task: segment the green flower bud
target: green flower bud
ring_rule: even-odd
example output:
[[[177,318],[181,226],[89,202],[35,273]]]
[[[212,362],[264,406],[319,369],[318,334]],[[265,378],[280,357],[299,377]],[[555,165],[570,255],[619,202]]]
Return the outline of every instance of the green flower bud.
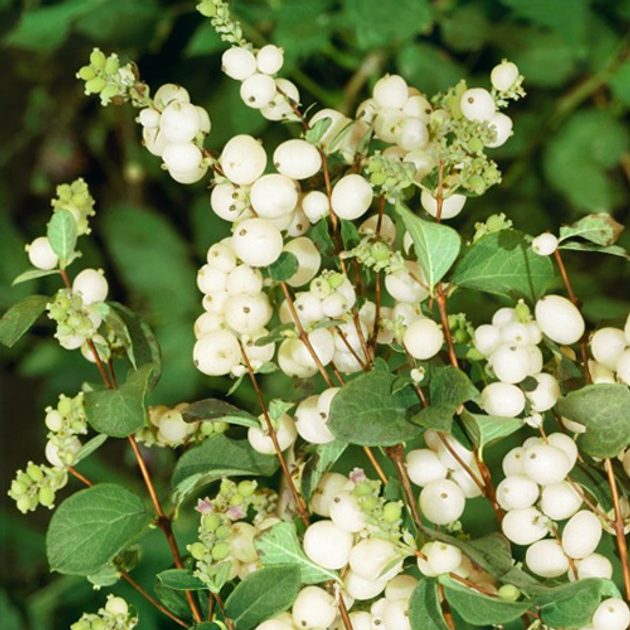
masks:
[[[201,521],[203,527],[209,532],[215,532],[219,526],[221,522],[219,516],[215,514],[209,513],[203,515]]]
[[[377,506],[378,500],[374,495],[369,495],[362,497],[361,502],[361,507],[364,511],[368,512],[373,510]]]
[[[231,497],[229,502],[231,506],[238,506],[243,504],[244,500],[243,496],[238,493],[236,493]]]
[[[499,588],[498,594],[499,598],[509,601],[515,601],[519,599],[521,595],[521,591],[515,586],[511,584],[505,584]]]
[[[402,516],[402,505],[398,502],[389,502],[384,505],[383,510],[382,516],[384,521],[388,523],[393,523],[398,521]]]
[[[96,74],[95,69],[90,66],[82,66],[77,73],[77,77],[85,81],[91,80],[91,79],[95,78]]]
[[[218,539],[225,539],[229,538],[230,534],[230,528],[225,525],[221,525],[221,526],[217,528],[215,533]]]
[[[213,548],[211,552],[212,557],[216,562],[223,560],[229,556],[231,549],[229,543],[225,542],[218,542]]]
[[[38,495],[38,499],[40,504],[45,507],[50,507],[54,504],[55,498],[55,493],[50,486],[44,486],[39,489]]]
[[[90,55],[90,64],[95,68],[100,69],[104,68],[106,61],[106,57],[103,52],[99,48],[95,48]]]
[[[36,483],[41,481],[44,477],[44,474],[40,467],[34,464],[30,463],[27,467],[26,472],[31,479]]]
[[[333,290],[337,289],[343,285],[345,279],[345,275],[340,273],[332,273],[327,277],[328,283]]]
[[[95,78],[88,80],[85,85],[85,90],[86,94],[96,94],[100,92],[105,88],[106,84],[106,80],[100,77],[95,77]]]
[[[25,494],[28,488],[27,485],[21,482],[16,479],[12,481],[11,485],[10,490],[11,495],[15,498],[19,498],[21,495]]]
[[[119,60],[116,55],[110,55],[107,59],[104,66],[104,70],[105,74],[110,75],[115,74],[118,70],[120,66]]]
[[[103,102],[108,102],[112,99],[120,94],[120,91],[118,87],[114,85],[107,85],[100,93],[100,97]]]
[[[24,495],[19,498],[16,503],[16,506],[19,511],[25,514],[31,510],[37,505],[37,500],[31,497]]]
[[[241,481],[238,485],[238,491],[241,496],[245,498],[248,498],[253,495],[256,489],[257,485],[255,482],[250,481],[246,480],[247,481]]]
[[[188,549],[192,556],[196,560],[202,560],[207,552],[206,546],[202,542],[197,542],[190,545]]]

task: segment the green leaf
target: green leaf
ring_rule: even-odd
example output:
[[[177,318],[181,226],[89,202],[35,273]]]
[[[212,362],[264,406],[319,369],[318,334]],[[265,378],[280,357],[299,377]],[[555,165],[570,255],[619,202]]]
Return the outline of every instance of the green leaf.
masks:
[[[144,400],[154,368],[154,364],[146,364],[137,371],[131,373],[126,382],[117,389],[88,392],[85,396],[85,409],[88,422],[98,432],[113,437],[126,437],[145,424],[146,413],[144,405]]]
[[[225,476],[271,476],[278,467],[277,457],[273,456],[263,455],[256,452],[251,448],[247,440],[233,440],[223,435],[217,435],[207,440],[199,446],[189,450],[179,459],[176,465],[171,482],[176,503],[180,502],[191,492],[198,487]]]
[[[150,381],[151,389],[155,386],[160,378],[162,371],[162,353],[155,334],[147,322],[125,306],[117,302],[107,302],[108,306],[118,315],[119,319],[112,315],[105,320],[113,329],[115,333],[121,335],[123,344],[129,343],[129,347],[125,347],[131,363],[137,369],[150,363],[154,368]]]
[[[12,285],[13,286],[35,279],[52,275],[59,274],[59,270],[55,269],[48,270],[36,269],[29,269],[19,275],[13,280]]]
[[[432,13],[430,5],[426,0],[418,0],[398,4],[394,12],[389,5],[378,0],[347,0],[344,4],[344,20],[346,27],[352,30],[356,37],[360,48],[365,50],[393,44],[404,40],[418,33],[427,32],[432,22]]]
[[[627,106],[630,106],[630,59],[626,59],[616,70],[609,82],[610,87],[614,95]]]
[[[529,609],[528,602],[510,602],[495,597],[491,597],[464,586],[446,575],[442,575],[439,579],[444,588],[444,595],[450,606],[468,623],[479,626],[504,624],[517,619]]]
[[[344,248],[349,250],[356,246],[360,240],[360,235],[355,225],[352,221],[345,220],[341,219],[340,222],[340,229],[342,241]]]
[[[192,403],[182,411],[182,416],[185,422],[190,422],[209,421],[213,420],[248,427],[253,427],[260,428],[260,421],[254,416],[249,413],[234,406],[220,399],[209,398]]]
[[[78,463],[88,457],[102,446],[107,440],[108,436],[103,434],[99,434],[91,439],[83,445],[76,455],[75,463]]]
[[[255,545],[261,556],[261,561],[264,566],[288,565],[298,567],[301,584],[315,584],[332,580],[339,580],[337,572],[326,569],[312,562],[304,553],[297,535],[295,524],[291,522],[282,522],[275,525],[255,540]]]
[[[432,404],[445,404],[449,403],[456,406],[469,401],[479,401],[480,397],[480,393],[466,374],[461,370],[452,366],[445,366],[432,370],[429,383],[429,389],[430,399]]]
[[[286,251],[282,252],[277,260],[269,266],[270,277],[277,282],[282,282],[290,279],[298,271],[299,263],[297,257],[293,253]]]
[[[483,449],[496,443],[519,430],[523,427],[523,422],[517,418],[509,418],[470,413],[464,409],[460,416],[471,439],[478,448],[481,458],[483,458]]]
[[[402,47],[397,56],[397,64],[399,72],[408,80],[409,84],[416,87],[425,93],[430,94],[447,89],[458,82],[467,71],[461,66],[440,46],[433,46],[427,43],[410,42]]]
[[[470,247],[456,265],[451,279],[454,284],[462,288],[467,288],[516,299],[523,297],[534,302],[544,293],[554,274],[553,266],[548,257],[540,256],[532,251],[530,236],[515,230],[503,230],[483,237]]]
[[[308,142],[314,145],[317,145],[325,134],[332,124],[332,117],[326,116],[318,121],[304,133],[304,139]]]
[[[325,217],[318,221],[313,227],[311,231],[310,236],[320,253],[325,256],[329,254],[334,249],[334,245],[328,230],[328,223]]]
[[[422,579],[413,592],[409,601],[409,620],[412,630],[451,630],[445,621],[442,612],[438,591],[438,583],[434,580]]]
[[[222,630],[222,627],[217,624],[213,622],[201,622],[203,623],[193,625],[190,630]]]
[[[254,572],[249,575],[235,588],[226,601],[225,606],[227,616],[232,620],[236,630],[249,630],[265,620],[288,609],[296,598],[300,582],[300,572],[295,566],[278,566],[265,568]]]
[[[319,445],[305,466],[302,478],[302,484],[305,496],[308,500],[316,488],[324,473],[330,469],[347,448],[348,444],[342,440],[336,439],[325,444]]]
[[[618,594],[610,594],[611,581],[595,578],[589,578],[551,588],[541,588],[534,591],[536,598],[536,604],[541,607],[540,612],[542,621],[552,627],[557,628],[572,628],[586,626],[590,624],[594,611],[598,607],[602,595],[611,596],[618,596]]]
[[[157,574],[157,577],[163,585],[175,590],[203,590],[207,589],[207,586],[197,578],[193,576],[192,572],[186,569],[168,569]]]
[[[198,56],[207,56],[224,50],[225,45],[221,39],[221,37],[209,23],[204,22],[196,30],[188,42],[184,51],[184,55],[188,58]]]
[[[440,281],[449,270],[457,258],[461,245],[460,235],[453,229],[447,226],[433,222],[426,221],[413,214],[406,205],[399,202],[396,206],[396,210],[403,220],[404,224],[414,243],[414,249],[428,285],[432,289]]]
[[[173,590],[167,587],[159,581],[157,581],[154,586],[155,593],[162,604],[168,609],[180,618],[188,620],[192,619],[190,609],[185,592]]]
[[[616,457],[620,451],[630,445],[630,390],[625,384],[597,384],[586,386],[563,397],[558,402],[557,408],[559,415],[582,424],[586,427],[586,432],[578,437],[578,443],[585,452],[593,457],[604,458]]]
[[[573,224],[562,226],[560,229],[559,242],[572,238],[579,237],[597,245],[606,246],[614,244],[625,227],[618,222],[608,213],[596,213],[594,214],[589,214]]]
[[[47,555],[51,570],[66,574],[83,575],[95,574],[140,534],[152,518],[145,508],[143,500],[136,494],[117,484],[99,484],[77,492],[60,504],[54,513],[49,526],[46,538]]]
[[[0,321],[0,343],[8,347],[12,347],[32,326],[44,311],[50,298],[40,295],[33,295],[25,298],[11,307],[2,317]]]
[[[76,222],[72,214],[68,210],[62,209],[55,211],[48,225],[47,232],[47,236],[52,250],[58,256],[61,269],[64,269],[69,263],[73,257],[78,235]]]
[[[630,254],[627,250],[620,246],[614,245],[604,247],[588,243],[569,241],[561,244],[558,248],[564,250],[587,251],[611,255],[630,260]]]
[[[451,433],[452,427],[453,417],[458,406],[448,403],[432,405],[421,409],[410,417],[409,421],[415,424],[423,427],[433,429],[445,433]]]
[[[418,436],[418,429],[406,419],[410,409],[419,403],[415,394],[409,387],[392,394],[392,386],[396,378],[386,367],[379,366],[374,368],[371,372],[361,375],[344,386],[333,399],[329,417],[328,425],[333,434],[338,438],[349,443],[365,446],[391,446]]]

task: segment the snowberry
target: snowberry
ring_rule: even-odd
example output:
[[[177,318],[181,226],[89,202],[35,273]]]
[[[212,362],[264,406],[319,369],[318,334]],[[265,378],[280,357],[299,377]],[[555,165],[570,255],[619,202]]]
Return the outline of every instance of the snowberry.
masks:
[[[291,103],[299,105],[300,101],[300,96],[298,88],[289,80],[281,78],[275,79],[276,93],[271,102],[260,110],[261,115],[268,120],[277,121],[296,118]]]
[[[530,507],[523,509],[511,510],[506,513],[502,522],[502,531],[507,538],[514,543],[520,545],[530,545],[539,540],[545,537],[549,530],[549,519],[546,517],[534,507]]]
[[[336,525],[345,531],[355,533],[360,531],[365,528],[366,524],[365,516],[360,507],[355,496],[350,492],[344,490],[335,495],[329,507],[330,517]]]
[[[273,78],[265,74],[255,73],[243,81],[240,88],[240,94],[241,98],[246,105],[255,109],[260,109],[268,105],[272,100],[276,93],[276,84]]]
[[[158,88],[153,98],[154,104],[158,110],[162,111],[170,104],[174,102],[190,102],[190,96],[186,89],[181,86],[175,84],[167,83]]]
[[[613,574],[613,566],[609,559],[600,554],[594,553],[586,557],[575,562],[578,573],[577,579],[597,578],[606,579],[611,579]]]
[[[256,562],[258,558],[258,553],[254,544],[254,538],[258,532],[257,528],[250,524],[245,522],[236,522],[230,528],[230,537],[229,541],[231,554],[236,560],[245,563],[249,563]]]
[[[255,73],[257,65],[256,58],[252,52],[246,48],[242,47],[231,47],[223,53],[221,60],[223,64],[221,68],[224,73],[231,78],[239,81],[243,81]]]
[[[509,138],[512,134],[513,122],[511,118],[502,112],[497,112],[492,115],[488,121],[491,130],[493,130],[495,134],[494,140],[485,143],[488,148],[496,148],[502,146]]]
[[[374,581],[382,579],[389,580],[399,573],[402,567],[402,559],[392,567],[389,566],[397,559],[398,555],[394,546],[391,542],[377,538],[363,539],[353,547],[350,553],[349,559],[349,563],[351,570],[361,577],[368,580]]]
[[[201,127],[201,121],[197,107],[190,103],[172,102],[163,112],[160,119],[160,130],[164,137],[168,143],[187,143],[194,139]]]
[[[603,530],[601,522],[597,516],[588,510],[581,510],[576,513],[567,523],[562,533],[562,545],[565,552],[568,556],[574,559],[581,559],[586,557],[593,553],[597,547],[601,539]]]
[[[518,383],[526,378],[530,370],[530,355],[527,349],[520,345],[507,343],[503,343],[493,352],[490,358],[490,362],[497,378],[504,383]]]
[[[393,221],[388,215],[384,214],[380,220],[380,230],[378,230],[378,236],[389,245],[394,243],[396,236],[396,227]],[[377,230],[379,223],[379,215],[376,214],[363,221],[359,227],[358,230],[360,234],[377,234]]]
[[[503,459],[502,466],[503,471],[506,476],[515,475],[524,475],[524,459],[525,449],[522,447],[515,447],[508,452]]]
[[[205,162],[201,162],[186,170],[180,170],[173,168],[168,168],[169,175],[177,182],[183,184],[192,184],[201,180],[207,172],[207,165]],[[167,145],[170,147],[176,145]]]
[[[91,304],[105,301],[107,297],[109,286],[107,281],[102,272],[95,269],[88,268],[81,271],[75,278],[72,285],[73,292],[80,294],[85,305]]]
[[[462,559],[462,552],[455,546],[436,541],[431,547],[427,554],[427,561],[432,571],[437,575],[448,573],[455,571],[460,564]]]
[[[354,538],[353,534],[343,530],[329,520],[323,520],[309,526],[304,535],[304,550],[307,556],[318,565],[328,569],[341,569],[348,563],[353,545]]]
[[[542,443],[532,446],[525,449],[524,458],[524,473],[535,482],[540,485],[548,485],[558,483],[564,479],[571,468],[570,460],[562,450],[551,445]]]
[[[292,622],[292,616],[287,619],[281,618],[273,618],[265,621],[257,626],[255,630],[295,630],[295,627]]]
[[[565,574],[569,568],[569,561],[563,550],[561,545],[554,539],[545,539],[534,543],[527,549],[526,556],[526,562],[529,569],[535,574],[541,577],[550,578],[558,577]]]
[[[400,75],[386,75],[378,80],[374,86],[373,91],[373,98],[378,106],[384,108],[392,108],[401,109],[407,100],[408,96],[408,87],[406,82]]]
[[[329,212],[330,208],[328,198],[325,193],[318,191],[310,191],[303,196],[301,203],[302,208],[311,223],[316,223]]]
[[[412,576],[404,574],[395,577],[389,581],[385,590],[385,598],[391,601],[400,600],[408,600],[418,584],[418,580]]]
[[[334,185],[331,198],[331,205],[333,210],[340,218],[348,220],[353,220],[361,216],[367,211],[371,204],[373,197],[373,191],[371,186],[367,180],[359,174],[351,174],[343,177]]]
[[[441,219],[448,219],[453,218],[461,212],[466,202],[466,196],[456,193],[444,198],[442,202]],[[436,198],[427,190],[423,190],[421,194],[421,204],[425,211],[433,217],[437,217],[438,206]]]
[[[473,464],[474,458],[473,453],[456,440],[453,436],[445,434],[439,436],[435,450],[442,464],[452,471],[459,469],[461,467],[460,460],[469,465]],[[454,452],[457,456],[455,458]]]
[[[563,451],[569,460],[569,469],[572,469],[576,462],[578,457],[578,449],[574,439],[564,433],[556,432],[549,435],[547,439],[547,443]]]
[[[502,307],[495,312],[492,318],[492,325],[501,328],[509,324],[517,321],[517,318],[515,309],[510,307]]]
[[[148,107],[141,110],[137,120],[142,126],[146,128],[153,129],[159,126],[161,116],[160,112],[153,108]]]
[[[526,345],[533,343],[530,339],[530,334],[528,325],[517,321],[509,323],[500,328],[500,335],[502,342],[518,345]]]
[[[410,325],[405,332],[404,337],[404,343],[405,347],[414,358],[421,360],[427,360],[435,356],[440,350],[444,342],[444,335],[440,326],[431,319],[426,318],[417,320]]]
[[[410,151],[425,148],[429,141],[429,132],[425,123],[417,118],[405,118],[396,130],[395,137],[397,144],[406,151]]]
[[[490,120],[495,113],[496,109],[495,103],[491,94],[486,90],[482,88],[473,88],[466,91],[462,96],[460,101],[460,105],[463,115],[470,120],[486,121]]]
[[[488,324],[483,324],[476,329],[474,335],[474,344],[478,351],[485,356],[489,356],[500,346],[502,339],[501,331],[498,327]]]
[[[241,357],[240,347],[237,339],[234,334],[226,330],[215,330],[199,338],[194,347],[193,352],[193,357],[196,367],[204,374],[211,376],[219,376],[229,374],[232,368],[240,363]]]
[[[547,485],[542,489],[540,506],[543,513],[555,521],[563,520],[572,516],[578,511],[582,504],[582,499],[578,492],[566,481],[562,481],[554,484]]]
[[[311,505],[314,512],[321,516],[330,517],[330,507],[335,496],[345,488],[349,482],[348,478],[338,473],[330,472],[323,475],[311,497]]]
[[[537,412],[543,412],[552,408],[557,402],[561,394],[559,385],[557,380],[553,375],[545,373],[540,373],[533,376],[538,384],[534,390],[530,391],[525,394],[533,410]]]
[[[385,629],[398,630],[411,630],[411,626],[409,616],[409,604],[407,600],[399,600],[401,599],[392,601],[386,600],[382,610],[382,619]]]
[[[249,185],[258,179],[264,171],[267,163],[267,157],[265,151],[260,142],[248,135],[237,135],[230,139],[222,150],[220,161],[225,176],[232,182],[241,185]]]
[[[110,596],[107,601],[105,605],[105,610],[111,614],[116,615],[127,616],[129,611],[128,605],[124,599],[120,597],[112,597]]]
[[[305,586],[298,594],[292,608],[292,614],[294,622],[297,628],[308,630],[312,628],[326,628],[332,624],[337,614],[337,610],[334,599],[330,594],[320,587],[314,586]]]
[[[261,177],[252,185],[250,193],[251,204],[258,215],[264,218],[278,218],[288,214],[297,206],[299,189],[294,180],[280,174],[268,174]]]
[[[451,481],[447,480],[435,480],[426,485],[420,494],[420,506],[423,513],[428,520],[437,525],[445,525],[453,522],[459,519],[464,512],[465,504],[465,497],[458,485]]]
[[[627,630],[630,623],[630,609],[624,601],[618,598],[608,598],[600,603],[593,616],[592,623],[594,630]]]
[[[330,442],[334,440],[334,436],[327,427],[325,418],[320,414],[318,406],[318,396],[309,396],[300,403],[297,408],[294,416],[297,431],[300,436],[308,442],[315,444],[322,444]]]
[[[236,225],[233,237],[233,244],[236,255],[244,262],[254,267],[260,267],[269,265],[279,258],[282,251],[283,241],[280,231],[270,222],[261,218],[251,218]]]
[[[487,414],[502,417],[516,417],[522,412],[525,406],[525,397],[522,391],[515,385],[507,383],[497,382],[487,385],[482,391],[482,401],[483,407]]]
[[[460,487],[464,494],[465,498],[470,499],[482,496],[482,490],[468,472],[462,468],[458,468],[452,472],[450,478]],[[480,476],[476,470],[478,479]]]
[[[315,146],[304,140],[300,139],[294,139],[283,142],[278,146],[273,155],[273,163],[278,172],[290,178],[300,180],[310,178],[320,170],[322,163],[321,155]]]
[[[172,443],[177,443],[183,441],[190,432],[194,425],[184,422],[181,413],[175,410],[169,410],[161,416],[158,427],[158,432],[165,441]]]
[[[585,327],[584,320],[580,312],[574,304],[566,298],[558,295],[546,295],[537,302],[535,308],[535,317],[543,333],[557,343],[569,345],[578,341],[584,333]]]
[[[611,370],[616,370],[617,365],[623,352],[628,345],[628,341],[622,330],[611,327],[606,327],[596,331],[591,338],[591,350],[595,360]]]
[[[387,579],[372,580],[368,580],[362,577],[355,572],[351,570],[346,573],[344,580],[345,589],[348,595],[355,599],[360,601],[372,599],[383,592],[387,584]]]
[[[407,472],[412,482],[421,487],[422,487],[435,480],[445,479],[448,471],[447,467],[443,464],[435,453],[428,449],[416,449],[408,452],[406,456]]]
[[[217,291],[205,294],[202,301],[202,305],[206,311],[223,316],[225,310],[225,306],[230,296],[226,291]]]
[[[300,237],[290,241],[284,246],[284,250],[295,255],[298,261],[298,268],[295,274],[285,281],[289,286],[298,287],[309,283],[316,275],[319,271],[321,264],[321,255],[311,239],[306,237]]]
[[[500,482],[496,490],[497,499],[502,508],[506,510],[523,509],[530,507],[535,503],[539,495],[539,489],[537,484],[529,478],[523,475],[510,475]]]
[[[272,75],[278,72],[282,67],[284,59],[284,53],[283,49],[271,44],[269,44],[262,47],[258,52],[256,56],[256,63],[260,72],[265,74]]]
[[[215,291],[224,291],[226,288],[228,274],[208,264],[206,264],[199,269],[196,279],[197,286],[201,292],[205,294],[214,292]]]
[[[620,356],[616,366],[617,378],[623,383],[630,386],[630,349],[626,349]]]
[[[59,260],[57,256],[53,251],[47,237],[43,236],[35,239],[31,244],[27,246],[28,258],[32,265],[38,269],[47,270],[54,269],[57,265]]]
[[[269,321],[273,313],[266,294],[259,293],[255,295],[241,294],[231,296],[226,303],[224,314],[226,322],[234,331],[243,334],[251,334],[263,328]]]
[[[261,272],[257,269],[245,264],[241,264],[232,269],[226,276],[225,286],[225,290],[231,295],[243,294],[256,295],[262,291],[263,285],[263,278]]]
[[[405,261],[405,268],[386,275],[385,280],[385,286],[389,294],[396,300],[400,302],[415,304],[427,298],[428,292],[423,284],[419,283],[424,281],[424,275],[420,266],[416,261]]]
[[[249,442],[253,449],[260,453],[268,455],[272,455],[276,453],[273,441],[266,427],[264,416],[260,416],[260,421],[266,428],[250,427],[247,435]],[[276,436],[280,450],[283,451],[293,444],[297,436],[297,432],[292,418],[285,413],[280,418],[277,423]]]
[[[490,78],[493,87],[499,91],[507,91],[512,87],[518,78],[519,74],[518,68],[514,63],[504,60],[492,69]]]
[[[542,256],[548,256],[554,253],[558,246],[558,240],[556,236],[550,233],[543,233],[533,239],[532,244],[532,248],[534,252]]]

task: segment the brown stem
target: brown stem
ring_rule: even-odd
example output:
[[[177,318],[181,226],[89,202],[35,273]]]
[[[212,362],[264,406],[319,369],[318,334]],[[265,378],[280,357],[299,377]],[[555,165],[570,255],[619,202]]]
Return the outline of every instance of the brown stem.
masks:
[[[360,366],[363,371],[366,371],[368,366],[361,358],[357,353],[348,340],[346,334],[341,330],[339,326],[336,326],[335,329],[339,335],[342,341],[354,358]]]
[[[580,304],[573,290],[559,249],[554,250],[554,257],[571,301],[578,310],[580,310]],[[592,379],[588,364],[587,339],[587,334],[586,331],[579,342],[580,346],[581,360],[584,373],[587,384],[592,384]]]
[[[623,513],[621,508],[618,490],[611,461],[608,457],[604,462],[612,497],[615,516],[615,520],[613,526],[615,531],[619,555],[621,563],[624,583],[625,599],[630,602],[630,563],[627,542],[625,534],[625,523]]]
[[[284,476],[299,513],[304,525],[308,527],[310,523],[309,515],[302,498],[295,485],[277,438],[277,435],[270,417],[261,391],[259,387],[248,357],[243,347],[241,345],[241,352],[243,360],[248,372],[250,379],[263,414],[268,434],[271,439]]]
[[[341,596],[339,596],[338,603],[338,607],[341,618],[343,623],[346,630],[353,630],[352,623],[346,606]]]
[[[67,466],[67,470],[75,477],[81,481],[88,487],[94,486],[93,485],[93,483],[71,466]]]
[[[450,362],[453,367],[458,368],[459,366],[455,351],[449,324],[448,319],[448,314],[446,304],[446,297],[442,285],[438,283],[437,290],[437,302],[441,321],[448,350],[449,358]]]
[[[401,444],[385,449],[388,455],[394,464],[398,476],[402,486],[415,523],[420,529],[424,529],[421,519],[416,499],[403,460],[403,448]]]
[[[126,581],[139,593],[161,612],[173,621],[184,628],[188,628],[188,624],[184,621],[172,613],[154,598],[127,573],[121,570],[120,575]]]
[[[86,340],[101,376],[105,384],[108,389],[115,389],[114,385],[110,380],[108,376],[104,365],[98,354],[98,352],[91,338]]]
[[[389,480],[376,458],[372,450],[369,446],[364,446],[363,449],[366,455],[370,461],[378,476],[381,481],[386,486]]]
[[[226,614],[225,605],[223,600],[219,593],[215,593],[215,597],[224,619],[226,625],[229,630],[235,630],[231,620]]]
[[[439,164],[438,177],[438,187],[436,193],[436,222],[440,223],[442,217],[443,201],[443,189],[444,167],[444,162],[440,160]]]

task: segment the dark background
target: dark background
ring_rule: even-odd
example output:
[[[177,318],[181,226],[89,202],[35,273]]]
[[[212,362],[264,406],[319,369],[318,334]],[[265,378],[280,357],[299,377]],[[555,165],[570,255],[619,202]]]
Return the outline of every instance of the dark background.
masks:
[[[141,147],[132,107],[101,107],[97,99],[84,96],[74,75],[95,45],[137,62],[142,76],[154,90],[165,82],[180,82],[190,91],[193,102],[207,108],[214,124],[206,146],[216,151],[234,133],[250,133],[264,138],[267,149],[298,132],[295,127],[271,124],[239,102],[237,84],[220,74],[220,56],[225,47],[191,3],[150,0],[71,0],[51,2],[0,0],[0,95],[0,312],[30,292],[53,294],[57,281],[46,279],[11,288],[11,280],[28,266],[23,244],[44,233],[56,184],[85,177],[97,202],[92,236],[81,238],[82,264],[105,268],[113,297],[128,304],[151,322],[163,347],[166,369],[152,401],[171,404],[226,390],[228,383],[202,377],[191,364],[192,324],[201,310],[194,276],[209,244],[229,232],[210,212],[205,185],[180,186],[159,169],[159,161]],[[489,86],[489,70],[505,56],[517,63],[525,77],[527,97],[509,109],[515,123],[515,137],[493,154],[504,174],[504,183],[469,204],[454,224],[469,239],[475,222],[502,211],[520,228],[534,235],[596,211],[608,211],[625,226],[630,218],[630,136],[627,116],[630,105],[630,0],[474,0],[398,0],[240,0],[232,6],[255,45],[271,42],[284,46],[286,62],[282,74],[299,85],[304,105],[335,107],[351,114],[383,72],[397,72],[428,95],[466,78],[473,85]],[[73,395],[84,379],[97,378],[77,353],[64,351],[51,339],[52,328],[43,320],[13,349],[0,348],[0,412],[2,419],[2,492],[7,488],[16,468],[43,460],[43,409],[63,392]],[[66,628],[85,610],[95,610],[105,597],[92,591],[83,579],[48,574],[43,535],[49,515],[46,509],[24,517],[9,502],[0,514],[3,549],[0,596],[0,617],[4,630]],[[565,259],[588,321],[620,322],[630,309],[628,260],[594,253],[566,252]],[[85,473],[97,479],[137,481],[132,462],[113,444],[107,457],[97,456],[84,464]],[[135,575],[140,582],[168,564],[161,540],[145,544],[142,568]],[[488,297],[461,294],[451,308],[465,310],[477,324],[497,305]],[[167,483],[170,462],[168,453],[152,453],[153,464]],[[141,606],[143,630],[164,627],[150,609]],[[241,403],[249,403],[246,387],[236,393]],[[281,386],[275,378],[266,379],[269,392]],[[192,521],[183,520],[184,537],[190,534]],[[619,243],[630,246],[630,235],[626,232]]]

